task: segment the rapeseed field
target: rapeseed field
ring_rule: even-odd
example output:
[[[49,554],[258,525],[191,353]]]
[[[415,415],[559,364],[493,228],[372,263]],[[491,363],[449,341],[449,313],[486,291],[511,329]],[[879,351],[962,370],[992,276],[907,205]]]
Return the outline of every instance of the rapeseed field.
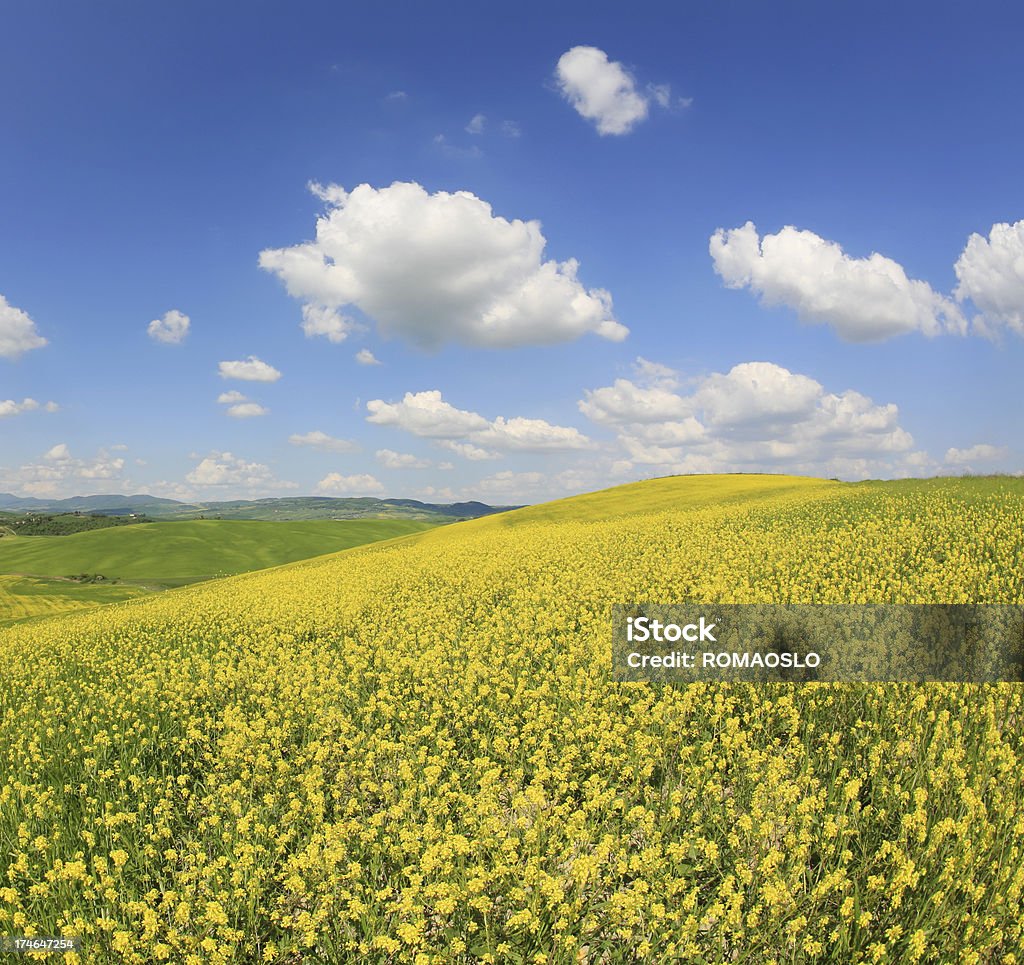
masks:
[[[65,959],[93,963],[571,963],[1020,962],[1024,956],[1024,746],[1022,685],[698,684],[677,688],[611,682],[610,606],[622,601],[1024,603],[1024,479],[847,484],[783,477],[721,476],[657,480],[103,608],[0,630],[0,934],[81,935],[82,951]]]

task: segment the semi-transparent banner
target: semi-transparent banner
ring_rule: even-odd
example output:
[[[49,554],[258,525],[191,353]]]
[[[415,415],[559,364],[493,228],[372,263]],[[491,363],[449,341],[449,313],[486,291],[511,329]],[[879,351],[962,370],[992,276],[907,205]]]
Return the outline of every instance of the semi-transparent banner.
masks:
[[[625,604],[613,606],[613,676],[614,680],[677,683],[721,681],[843,682],[889,681],[1024,682],[1024,606],[999,605],[793,604]]]

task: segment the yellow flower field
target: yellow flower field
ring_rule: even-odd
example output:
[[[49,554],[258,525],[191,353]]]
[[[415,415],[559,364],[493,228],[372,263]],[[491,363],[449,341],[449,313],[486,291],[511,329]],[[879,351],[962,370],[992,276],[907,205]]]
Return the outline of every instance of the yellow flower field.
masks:
[[[86,612],[0,629],[0,934],[82,935],[81,962],[294,963],[962,962],[1011,964],[1024,959],[1024,750],[1022,685],[697,685],[659,688],[610,681],[610,609],[623,601],[1024,603],[1024,479],[842,484],[783,477],[724,476],[660,479]]]

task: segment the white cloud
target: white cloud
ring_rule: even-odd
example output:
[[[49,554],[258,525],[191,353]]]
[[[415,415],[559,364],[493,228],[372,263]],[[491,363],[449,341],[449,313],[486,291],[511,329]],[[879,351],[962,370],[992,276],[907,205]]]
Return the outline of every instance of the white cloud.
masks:
[[[38,334],[35,323],[27,313],[9,304],[4,296],[0,294],[0,357],[16,359],[26,352],[47,345],[47,340]]]
[[[289,437],[289,442],[296,446],[306,446],[323,451],[332,452],[347,452],[354,451],[357,447],[353,441],[333,437],[319,430],[315,430],[301,435],[295,433]]]
[[[382,364],[369,349],[363,348],[356,353],[355,360],[361,365],[369,366]]]
[[[317,492],[335,495],[350,495],[354,496],[375,494],[384,492],[384,485],[373,476],[368,474],[358,474],[346,476],[335,473],[331,473],[320,480],[316,487]]]
[[[589,46],[576,46],[564,53],[557,63],[556,74],[562,94],[582,117],[593,122],[600,134],[625,134],[648,115],[648,101],[636,88],[635,80],[620,62],[609,60],[605,51]]]
[[[59,407],[55,402],[49,402],[42,406],[35,400],[31,398],[25,398],[19,403],[13,400],[8,400],[0,401],[0,418],[9,417],[41,409],[50,413],[58,411]]]
[[[221,404],[231,404],[240,403],[248,401],[248,397],[236,390],[231,390],[220,394],[216,401]]]
[[[370,414],[366,419],[371,423],[396,427],[420,437],[442,440],[461,440],[472,444],[471,449],[451,448],[468,458],[488,458],[480,445],[504,450],[545,451],[582,449],[590,447],[590,440],[574,428],[553,425],[543,420],[514,417],[509,419],[499,416],[492,422],[478,413],[458,409],[444,401],[439,390],[431,390],[417,393],[407,393],[400,403],[388,403],[382,400],[372,400],[366,404]]]
[[[280,379],[282,373],[272,366],[253,356],[249,356],[247,360],[241,361],[223,361],[219,363],[219,373],[221,378],[263,382],[275,382]]]
[[[287,248],[263,250],[259,266],[279,276],[292,296],[319,308],[336,309],[352,305],[376,322],[381,332],[433,350],[449,342],[496,348],[569,341],[589,332],[617,342],[629,332],[612,317],[611,296],[602,289],[585,289],[577,278],[577,261],[542,261],[545,241],[538,221],[507,220],[493,215],[490,205],[468,192],[428,194],[419,184],[398,182],[378,190],[365,183],[348,192],[337,186],[310,186],[331,207],[317,222],[316,240]]]
[[[345,340],[350,332],[357,327],[354,321],[333,308],[307,304],[302,307],[303,322],[301,327],[307,338],[323,336],[333,343],[339,343]]]
[[[749,362],[736,365],[727,373],[714,373],[695,381],[687,394],[666,389],[620,379],[611,387],[589,391],[579,403],[580,411],[594,422],[614,429],[625,458],[616,462],[618,472],[637,465],[656,466],[670,472],[778,470],[825,475],[838,475],[836,467],[855,475],[883,471],[890,476],[911,466],[913,439],[900,425],[896,405],[879,405],[857,391],[829,392],[817,381],[769,362]],[[647,368],[649,379],[667,379],[663,367]]]
[[[120,457],[112,457],[108,449],[100,449],[93,458],[77,458],[66,443],[60,443],[51,447],[38,461],[12,469],[0,468],[0,485],[5,489],[42,497],[55,497],[68,495],[86,489],[95,493],[98,481],[103,480],[102,489],[109,490],[124,483],[125,460]]]
[[[465,147],[450,143],[443,133],[439,133],[433,137],[433,143],[436,149],[446,157],[450,158],[466,160],[467,159],[476,159],[483,156],[483,151],[475,144]]]
[[[950,448],[945,453],[944,461],[948,464],[966,466],[971,463],[978,462],[989,462],[1005,458],[1008,453],[1007,447],[999,447],[988,444],[978,444],[966,449]]]
[[[262,416],[268,414],[270,410],[258,403],[249,401],[235,404],[230,406],[227,410],[227,415],[234,418],[249,418]]]
[[[473,435],[474,441],[500,449],[533,451],[585,449],[591,446],[590,440],[573,427],[555,426],[543,420],[514,417],[509,419],[499,416],[491,424],[489,428]]]
[[[402,90],[395,90],[388,93],[386,100],[393,102],[405,102],[408,98],[408,94]]]
[[[969,298],[984,315],[983,327],[989,329],[992,323],[1005,325],[1020,335],[1024,335],[1024,219],[1013,224],[1003,223],[993,224],[988,240],[976,233],[972,234],[955,265],[955,271],[959,282],[954,293],[958,300]]]
[[[412,454],[401,453],[388,449],[381,449],[376,452],[377,459],[385,468],[394,469],[418,469],[429,468],[431,464],[429,460],[423,459]]]
[[[469,461],[481,461],[492,460],[501,458],[500,454],[495,452],[489,451],[469,443],[460,442],[448,439],[450,440],[439,440],[435,443],[441,447],[451,450]]]
[[[455,498],[453,491],[448,487],[437,488],[429,486],[417,491],[417,497],[425,501],[442,502],[453,502]]]
[[[486,122],[486,117],[483,113],[478,113],[471,118],[465,128],[466,132],[475,135],[482,134],[485,128]]]
[[[501,130],[503,135],[509,138],[519,138],[522,132],[520,126],[517,122],[509,120],[502,121]]]
[[[828,241],[811,232],[787,226],[777,233],[760,238],[753,223],[747,222],[743,227],[730,230],[718,229],[710,240],[709,249],[716,270],[728,288],[748,288],[760,295],[765,305],[784,305],[794,309],[804,322],[830,325],[842,339],[853,342],[879,340],[917,330],[929,336],[948,332],[966,334],[967,322],[954,302],[933,290],[926,282],[908,278],[901,265],[877,253],[861,259],[849,257],[837,243]]]
[[[393,426],[418,436],[439,439],[455,439],[462,438],[473,432],[487,429],[489,424],[484,417],[476,413],[458,409],[443,400],[440,390],[406,393],[401,403],[388,403],[382,400],[372,400],[367,403],[369,414],[367,421],[378,425]]]
[[[268,466],[257,462],[247,461],[228,452],[215,451],[200,459],[199,463],[186,477],[186,482],[201,488],[210,488],[233,487],[251,492],[268,492],[277,490],[298,488],[295,483],[277,480]]]
[[[184,341],[190,330],[190,320],[188,316],[177,310],[172,310],[165,313],[161,318],[152,320],[147,327],[147,332],[152,339],[167,344],[179,344]]]

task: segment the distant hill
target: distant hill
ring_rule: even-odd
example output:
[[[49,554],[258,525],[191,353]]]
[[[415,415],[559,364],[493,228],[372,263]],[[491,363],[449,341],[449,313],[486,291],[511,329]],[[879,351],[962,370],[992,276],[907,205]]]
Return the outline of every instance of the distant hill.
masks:
[[[51,500],[0,493],[0,511],[47,513],[87,512],[95,515],[126,516],[133,514],[166,519],[187,519],[210,518],[263,520],[351,519],[370,518],[415,519],[440,522],[481,517],[519,507],[496,507],[474,501],[445,504],[427,503],[412,499],[380,499],[369,497],[344,498],[324,497],[292,497],[189,503],[145,494],[80,496]]]

